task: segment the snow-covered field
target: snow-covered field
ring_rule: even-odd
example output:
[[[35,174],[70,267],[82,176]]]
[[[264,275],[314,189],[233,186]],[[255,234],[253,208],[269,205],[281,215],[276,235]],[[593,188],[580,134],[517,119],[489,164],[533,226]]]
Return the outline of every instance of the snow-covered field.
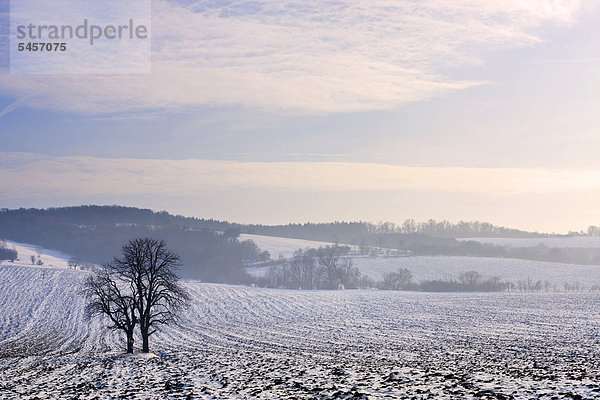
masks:
[[[513,282],[524,281],[528,279],[546,281],[559,288],[566,283],[573,285],[578,283],[581,288],[589,289],[593,286],[600,285],[600,266],[590,265],[579,265],[515,259],[474,257],[434,256],[417,256],[413,257],[352,257],[353,265],[359,268],[361,274],[370,277],[375,280],[381,280],[386,273],[393,272],[405,267],[411,271],[414,282],[439,279],[446,280],[455,280],[465,271],[478,271],[484,278],[497,277],[505,281]],[[264,276],[268,271],[269,266],[248,268],[248,272],[257,276]]]
[[[297,249],[316,248],[329,245],[330,246],[335,244],[333,243],[316,241],[299,239],[268,236],[248,234],[242,234],[238,237],[240,241],[245,240],[253,240],[260,249],[269,251],[271,258],[276,259],[281,255],[285,258],[290,258]]]
[[[0,261],[0,263],[19,265],[32,265],[31,256],[34,256],[35,260],[42,260],[43,266],[57,268],[68,268],[68,262],[69,256],[59,251],[46,249],[38,246],[10,241],[4,241],[7,248],[16,250],[18,254],[18,259],[14,262],[4,261]]]
[[[600,237],[582,236],[575,236],[573,237],[559,237],[537,238],[475,238],[457,239],[460,240],[471,240],[483,243],[488,243],[505,246],[522,247],[533,247],[542,244],[548,247],[569,248],[600,248]]]
[[[181,325],[169,327],[151,338],[156,357],[124,356],[116,334],[105,332],[99,320],[88,324],[83,318],[83,302],[77,293],[86,272],[65,269],[2,265],[0,269],[0,399],[183,398],[347,399],[442,398],[519,398],[600,398],[600,295],[591,293],[563,294],[433,294],[369,291],[288,291],[185,282],[193,297],[192,307],[184,312]]]
[[[498,258],[468,257],[436,256],[419,256],[415,257],[393,258],[353,258],[354,265],[358,267],[362,273],[377,280],[382,278],[385,273],[392,272],[400,268],[407,268],[412,272],[414,281],[438,279],[450,280],[458,278],[461,273],[472,270],[479,272],[483,277],[490,277],[495,276],[507,281],[534,280],[547,280],[553,284],[574,283],[578,282],[588,288],[594,285],[600,285],[600,266],[578,265],[514,259]]]
[[[432,256],[417,256],[415,257],[352,257],[353,262],[363,274],[379,281],[387,273],[396,271],[400,268],[408,268],[412,273],[414,282],[438,279],[449,280],[458,278],[460,274],[466,271],[478,271],[484,278],[497,277],[505,281],[515,282],[528,280],[535,281],[546,281],[560,289],[565,283],[570,285],[578,284],[583,288],[589,288],[600,285],[600,266],[588,265],[579,265],[515,259],[474,257]],[[297,249],[310,247],[315,248],[326,245],[332,245],[332,243],[254,235],[240,235],[240,239],[252,239],[261,249],[268,250],[275,259],[280,254],[287,258]],[[600,238],[592,237],[574,237],[570,238],[534,238],[520,239],[498,238],[469,239],[467,240],[488,241],[498,244],[511,244],[517,246],[534,246],[542,242],[549,246],[576,247],[589,247],[600,246]],[[256,276],[264,276],[270,267],[248,267],[248,272]]]

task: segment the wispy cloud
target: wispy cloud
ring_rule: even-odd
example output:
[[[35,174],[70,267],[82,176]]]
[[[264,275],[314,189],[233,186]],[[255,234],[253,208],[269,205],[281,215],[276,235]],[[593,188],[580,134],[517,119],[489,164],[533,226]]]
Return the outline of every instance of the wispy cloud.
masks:
[[[88,117],[88,121],[97,121],[95,122],[108,121],[112,122],[119,121],[154,121],[159,120],[165,117],[165,112],[147,112],[145,113],[131,113],[113,114],[101,116]]]
[[[237,162],[206,160],[111,159],[88,157],[55,157],[26,153],[0,153],[0,195],[7,199],[31,198],[66,193],[76,196],[119,196],[167,195],[192,196],[219,190],[260,189],[292,191],[323,192],[362,191],[366,192],[389,191],[425,191],[443,194],[462,193],[488,194],[492,193],[512,195],[562,193],[580,191],[600,191],[600,170],[563,170],[532,168],[506,168],[418,167],[365,163],[329,162]]]
[[[26,104],[27,100],[31,98],[34,95],[29,95],[22,97],[3,108],[0,112],[0,120],[6,116],[8,114],[14,111],[20,107],[21,106]]]
[[[527,0],[510,0],[495,2],[485,0],[369,1],[348,0],[311,2],[299,1],[212,2],[200,1],[188,6],[164,0],[154,0],[153,5],[153,63],[152,76],[30,76],[0,75],[0,90],[18,97],[26,93],[35,93],[28,105],[47,109],[88,113],[104,113],[146,110],[168,110],[200,105],[239,105],[296,112],[336,112],[360,110],[387,109],[487,83],[476,80],[448,78],[442,71],[467,65],[477,65],[489,51],[531,46],[542,41],[541,28],[546,24],[568,25],[573,23],[583,1]]]
[[[570,58],[562,59],[551,59],[532,61],[528,62],[528,64],[534,64],[532,65],[542,64],[540,65],[549,64],[591,64],[600,63],[600,57],[591,57],[593,58],[588,58],[568,59]]]

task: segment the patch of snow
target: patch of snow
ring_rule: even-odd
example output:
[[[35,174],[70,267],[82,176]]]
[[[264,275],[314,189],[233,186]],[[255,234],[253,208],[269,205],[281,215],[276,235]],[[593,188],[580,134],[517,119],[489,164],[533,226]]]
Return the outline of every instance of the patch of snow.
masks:
[[[159,357],[156,353],[152,352],[145,353],[141,352],[137,352],[132,354],[124,353],[119,354],[119,357],[133,358],[150,359]]]
[[[32,265],[31,256],[35,257],[35,263],[39,258],[44,264],[38,267],[53,268],[69,268],[68,263],[70,256],[57,250],[46,249],[39,246],[5,240],[7,248],[16,250],[18,254],[18,259],[13,262],[5,260],[1,263],[6,264],[29,266],[39,266],[35,264]]]
[[[247,240],[253,240],[260,249],[269,251],[272,259],[278,259],[280,255],[286,258],[290,258],[297,249],[315,248],[326,246],[331,246],[336,243],[317,241],[279,237],[248,234],[242,234],[238,236],[240,241]]]
[[[354,264],[364,274],[374,279],[381,279],[385,273],[393,272],[401,268],[408,268],[413,275],[413,280],[418,281],[438,279],[448,280],[457,279],[461,273],[468,271],[477,271],[484,277],[498,277],[504,280],[513,282],[527,279],[547,281],[556,284],[579,282],[589,286],[600,284],[600,266],[592,265],[579,265],[515,259],[503,258],[468,257],[438,256],[416,256],[414,257],[382,258],[357,258],[353,260]]]

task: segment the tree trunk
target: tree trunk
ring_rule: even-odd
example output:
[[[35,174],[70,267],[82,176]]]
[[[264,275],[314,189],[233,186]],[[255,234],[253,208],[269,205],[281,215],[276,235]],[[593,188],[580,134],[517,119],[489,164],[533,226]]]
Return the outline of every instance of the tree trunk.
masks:
[[[127,352],[128,354],[132,354],[133,352],[133,347],[134,343],[133,332],[127,332]]]
[[[141,334],[143,342],[142,343],[142,352],[144,353],[148,353],[149,351],[149,338],[148,331],[147,329],[145,330],[141,330]]]

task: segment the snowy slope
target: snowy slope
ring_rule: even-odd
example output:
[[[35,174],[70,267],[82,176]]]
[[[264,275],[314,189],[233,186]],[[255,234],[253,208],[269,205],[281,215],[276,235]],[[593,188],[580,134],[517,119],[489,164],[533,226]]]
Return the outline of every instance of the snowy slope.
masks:
[[[251,240],[255,242],[260,249],[269,251],[271,258],[276,259],[281,255],[285,258],[290,258],[297,249],[316,248],[329,245],[330,246],[335,244],[333,243],[316,241],[299,239],[268,236],[248,234],[242,234],[238,237],[240,241],[245,240]]]
[[[387,258],[383,257],[353,257],[352,259],[363,275],[379,280],[387,273],[395,271],[400,268],[407,268],[412,272],[414,281],[441,279],[447,280],[456,279],[462,272],[475,270],[485,277],[498,277],[506,281],[515,282],[530,279],[534,281],[541,280],[546,280],[550,283],[559,287],[565,283],[571,284],[578,283],[587,288],[600,284],[600,266],[567,264],[514,259],[474,257],[432,256]],[[315,248],[333,243],[245,234],[240,236],[240,240],[249,239],[253,240],[261,249],[268,250],[273,258],[277,258],[279,253],[288,259],[296,249],[309,247]],[[488,241],[498,244],[510,244],[522,246],[534,246],[541,242],[554,246],[560,245],[565,247],[590,246],[596,243],[600,246],[600,238],[584,237],[564,238],[490,239],[463,239],[468,240]],[[246,270],[256,276],[264,276],[267,272],[269,267],[251,267]]]
[[[182,314],[182,325],[170,327],[152,337],[151,346],[157,352],[155,357],[122,357],[115,335],[105,333],[99,320],[90,324],[82,319],[83,304],[76,292],[86,272],[18,266],[0,266],[0,399],[58,398],[132,398],[136,399],[191,398],[221,399],[260,398],[268,399],[361,398],[533,398],[546,396],[550,398],[600,398],[600,354],[596,339],[600,322],[600,299],[597,294],[432,294],[367,291],[287,291],[185,282],[192,295],[192,306]]]
[[[394,271],[400,268],[408,268],[412,273],[415,281],[438,279],[456,279],[463,272],[473,270],[478,272],[485,277],[495,276],[508,281],[516,281],[529,279],[536,280],[546,280],[556,284],[580,282],[588,287],[600,283],[600,266],[578,265],[502,258],[464,257],[438,256],[419,256],[415,257],[395,258],[355,258],[354,263],[364,274],[375,279],[380,279],[385,273]]]
[[[87,274],[83,272],[56,268],[36,267],[25,267],[13,265],[2,265],[0,271],[0,356],[40,354],[59,354],[83,350],[88,351],[118,349],[113,344],[107,345],[100,332],[104,329],[101,321],[85,322],[83,317],[84,301],[77,293],[80,289],[82,280]]]
[[[489,243],[497,245],[517,247],[533,247],[542,244],[548,247],[556,247],[561,248],[565,247],[572,248],[600,248],[600,237],[580,236],[575,236],[573,237],[559,237],[537,238],[473,238],[457,239],[460,240],[470,240],[485,243]]]
[[[437,398],[510,397],[600,398],[600,352],[596,342],[600,319],[600,295],[596,293],[558,294],[430,294],[403,292],[357,291],[289,291],[183,281],[192,296],[192,306],[182,313],[181,324],[165,328],[150,339],[155,353],[148,357],[123,355],[121,335],[107,330],[103,319],[85,320],[81,284],[89,272],[66,269],[66,255],[41,251],[45,266],[0,265],[0,399],[113,398],[152,399],[203,398],[209,399],[274,398],[366,398],[375,399],[428,397]],[[441,257],[417,258],[356,260],[363,269],[395,268],[399,261],[412,268],[449,273],[465,266],[462,258]],[[507,269],[509,260],[471,259],[495,270]],[[28,249],[37,256],[37,249],[19,245],[21,252]],[[555,266],[557,278],[561,270],[576,266]],[[547,273],[553,266],[540,265]]]
[[[46,249],[38,246],[10,241],[5,241],[7,248],[16,250],[18,254],[18,259],[14,262],[4,261],[0,263],[18,265],[32,265],[31,256],[34,256],[37,263],[38,257],[42,260],[44,267],[61,268],[68,268],[68,261],[70,256],[59,251]]]
[[[380,281],[386,273],[397,271],[400,267],[410,269],[415,282],[440,279],[445,280],[457,279],[461,273],[468,271],[478,271],[484,278],[497,277],[505,281],[515,282],[530,279],[534,281],[545,280],[559,287],[565,283],[573,284],[578,283],[587,288],[600,284],[600,266],[590,265],[580,265],[502,258],[435,256],[417,256],[413,257],[392,257],[388,258],[378,257],[352,257],[353,265],[359,268],[361,274]],[[264,276],[268,271],[268,267],[256,267],[247,269],[249,273],[259,276]]]

